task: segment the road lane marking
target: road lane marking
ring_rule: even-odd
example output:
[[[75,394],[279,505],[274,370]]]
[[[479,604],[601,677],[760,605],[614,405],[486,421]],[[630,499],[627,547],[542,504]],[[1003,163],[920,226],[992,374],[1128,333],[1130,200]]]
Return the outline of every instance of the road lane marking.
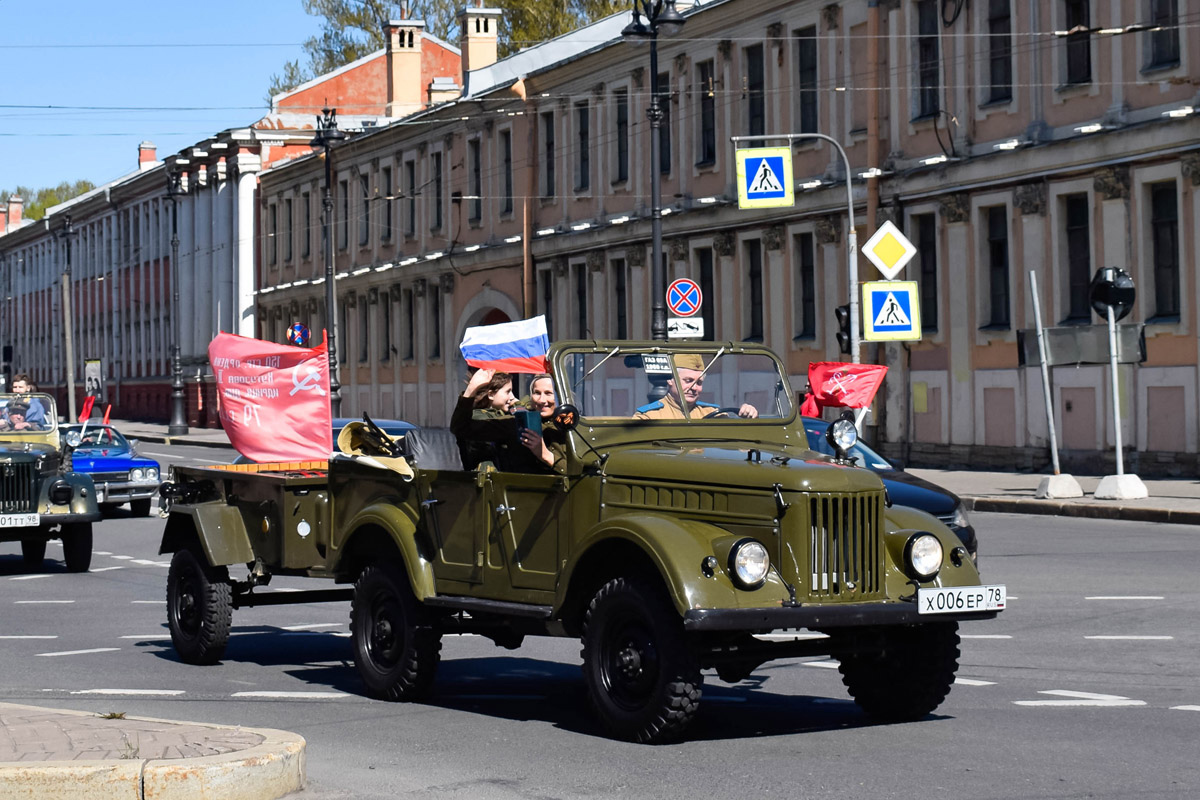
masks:
[[[286,626],[282,626],[282,630],[295,632],[334,627],[337,628],[345,626],[345,623],[337,622],[339,623],[321,623],[301,624]]]
[[[1146,601],[1155,600],[1163,600],[1164,596],[1150,596],[1086,596],[1085,600],[1115,601],[1128,600],[1142,600]]]
[[[169,632],[160,633],[145,635],[123,635],[118,638],[124,639],[147,640],[168,640],[171,638]]]
[[[1183,705],[1179,706],[1171,707],[1171,710],[1200,711],[1200,705]]]
[[[835,669],[839,668],[839,662],[835,660],[819,660],[821,661],[802,662],[803,666],[820,668]]]
[[[112,553],[108,551],[94,551],[94,554],[97,555],[104,556],[108,556],[112,555]]]
[[[31,580],[45,578],[52,576],[49,574],[36,574],[34,575],[28,575],[12,577],[9,579],[15,581],[26,580]]]
[[[134,559],[131,563],[138,565],[149,566],[160,566],[162,562],[157,562],[152,560],[140,559]]]
[[[352,695],[341,692],[322,692],[318,691],[308,692],[268,691],[244,691],[232,693],[231,697],[275,698],[290,699],[332,699],[352,697]]]
[[[960,634],[960,638],[967,639],[986,639],[1005,640],[1014,638],[1010,635],[998,634]]]
[[[26,640],[49,639],[57,639],[58,635],[0,635],[0,640]]]
[[[127,555],[112,555],[111,557],[118,560],[133,560],[134,557]]]
[[[996,685],[995,682],[973,679],[965,678],[956,678],[954,683],[958,685],[975,686],[987,686]]]
[[[121,648],[94,648],[89,649],[70,651],[49,652],[36,654],[37,656],[46,657],[66,656],[118,651]]]
[[[1069,707],[1073,706],[1098,707],[1115,707],[1146,706],[1144,701],[1133,700],[1122,696],[1063,690],[1046,690],[1038,693],[1064,698],[1057,700],[1036,700],[1014,701],[1014,704],[1022,706],[1040,706]]]
[[[165,459],[170,459],[174,460],[179,458],[179,453],[160,453],[139,448],[139,453],[147,455],[154,456]],[[188,457],[186,461],[194,461],[217,464],[228,464],[229,460],[217,460],[194,457]]]
[[[69,693],[73,695],[95,695],[118,696],[176,696],[185,694],[184,690],[131,689],[130,689],[90,689],[86,690],[74,690]]]
[[[94,568],[89,571],[95,573],[104,572],[122,569],[124,568],[121,564],[116,566],[112,566],[101,568]]]
[[[75,603],[75,600],[16,600],[15,604],[71,604]]]
[[[1096,635],[1094,636],[1085,636],[1084,639],[1095,640],[1111,640],[1154,641],[1173,640],[1174,636],[1164,635]]]
[[[134,600],[130,602],[133,604],[151,604],[160,605],[165,603],[165,600]]]

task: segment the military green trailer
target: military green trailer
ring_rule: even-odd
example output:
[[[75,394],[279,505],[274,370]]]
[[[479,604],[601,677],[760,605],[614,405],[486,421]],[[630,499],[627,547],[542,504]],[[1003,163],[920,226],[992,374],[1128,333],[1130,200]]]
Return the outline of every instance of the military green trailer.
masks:
[[[592,707],[611,734],[639,742],[678,739],[699,708],[704,670],[736,683],[773,658],[836,657],[844,683],[862,710],[885,720],[916,720],[937,708],[952,687],[959,653],[958,621],[992,618],[1006,606],[1005,586],[985,584],[956,536],[932,515],[891,505],[878,477],[844,457],[857,435],[852,420],[834,420],[827,435],[839,458],[810,451],[791,387],[776,355],[755,344],[578,341],[556,344],[548,356],[559,399],[558,426],[567,431],[565,469],[552,475],[500,472],[489,462],[464,470],[453,436],[442,430],[416,429],[397,442],[399,452],[339,456],[329,461],[179,469],[162,492],[171,508],[160,551],[173,554],[168,580],[168,618],[173,644],[185,662],[208,665],[222,658],[234,609],[257,604],[349,600],[354,661],[370,695],[390,700],[419,700],[433,691],[442,636],[475,632],[506,648],[518,648],[526,635],[581,638],[584,679]],[[334,587],[287,593],[255,592],[275,575],[327,578]],[[778,631],[807,631],[817,636],[764,637]]]

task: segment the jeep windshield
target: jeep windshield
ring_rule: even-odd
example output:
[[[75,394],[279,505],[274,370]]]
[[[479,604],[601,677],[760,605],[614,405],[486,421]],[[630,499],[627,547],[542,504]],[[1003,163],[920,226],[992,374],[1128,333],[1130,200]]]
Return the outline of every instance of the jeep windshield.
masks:
[[[729,343],[710,343],[669,346],[597,341],[594,350],[572,348],[558,359],[560,370],[559,381],[566,402],[575,405],[588,424],[620,423],[625,425],[659,423],[682,426],[700,421],[729,424],[768,422],[777,425],[795,414],[791,391],[777,359],[765,349]]]
[[[35,393],[20,394],[4,393],[0,395],[0,434],[6,437],[17,436],[40,436],[57,429],[57,413],[54,399],[47,394]]]

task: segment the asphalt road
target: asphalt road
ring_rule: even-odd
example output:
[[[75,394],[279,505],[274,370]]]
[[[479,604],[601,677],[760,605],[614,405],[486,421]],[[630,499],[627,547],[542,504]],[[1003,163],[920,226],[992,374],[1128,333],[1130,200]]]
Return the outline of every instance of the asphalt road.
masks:
[[[92,573],[72,576],[53,560],[44,575],[24,575],[17,545],[0,543],[0,698],[12,702],[291,730],[306,736],[310,788],[295,797],[307,800],[354,798],[610,798],[782,797],[793,798],[1196,798],[1200,793],[1195,741],[1200,724],[1200,584],[1200,534],[1195,527],[977,514],[985,579],[1008,584],[1010,607],[998,620],[965,625],[959,682],[937,714],[919,723],[874,725],[848,699],[832,661],[789,661],[765,665],[748,681],[730,687],[709,675],[701,711],[689,742],[663,747],[636,746],[604,739],[586,708],[576,640],[530,640],[520,651],[504,651],[477,637],[447,637],[434,700],[426,705],[394,705],[364,698],[350,659],[346,603],[239,610],[226,660],[215,667],[188,667],[175,658],[165,626],[166,557],[157,556],[161,519],[132,519],[122,513],[97,525]],[[142,450],[217,461],[225,451],[146,444]],[[271,591],[312,585],[313,581],[272,581]]]

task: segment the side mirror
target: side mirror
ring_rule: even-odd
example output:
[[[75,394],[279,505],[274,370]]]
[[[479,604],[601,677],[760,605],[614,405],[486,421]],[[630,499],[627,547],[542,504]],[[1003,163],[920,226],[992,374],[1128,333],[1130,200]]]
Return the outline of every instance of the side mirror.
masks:
[[[79,431],[75,430],[72,430],[66,433],[65,440],[67,445],[73,449],[79,447],[82,441],[82,437]]]
[[[579,413],[576,407],[570,404],[563,404],[557,406],[553,416],[553,421],[559,426],[567,431],[573,430],[577,427],[579,418]]]

